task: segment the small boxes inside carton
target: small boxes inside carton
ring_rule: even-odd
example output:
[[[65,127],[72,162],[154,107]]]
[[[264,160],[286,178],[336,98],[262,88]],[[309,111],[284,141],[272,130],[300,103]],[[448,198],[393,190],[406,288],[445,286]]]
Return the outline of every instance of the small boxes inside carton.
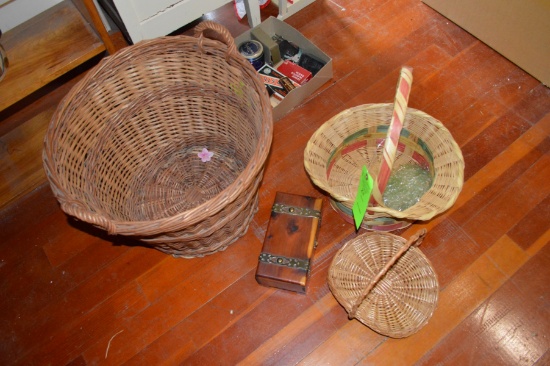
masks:
[[[312,73],[308,70],[290,61],[286,60],[276,69],[280,72],[299,84],[299,85],[303,85],[309,81],[313,77]]]
[[[309,75],[301,70],[297,68],[292,75],[294,86],[300,86],[285,92],[285,95],[281,95],[277,92],[270,91],[273,109],[273,115],[275,122],[281,118],[292,109],[297,106],[333,77],[332,63],[332,59],[294,28],[282,21],[274,17],[270,17],[256,27],[238,36],[235,40],[237,47],[245,41],[254,40],[258,41],[263,44],[264,58],[267,65],[276,70],[284,63],[284,56],[281,52],[279,45],[282,39],[292,44],[296,45],[304,55],[308,55],[303,59],[308,62],[308,67],[312,66],[314,71]],[[302,71],[303,76],[300,76],[300,71]]]

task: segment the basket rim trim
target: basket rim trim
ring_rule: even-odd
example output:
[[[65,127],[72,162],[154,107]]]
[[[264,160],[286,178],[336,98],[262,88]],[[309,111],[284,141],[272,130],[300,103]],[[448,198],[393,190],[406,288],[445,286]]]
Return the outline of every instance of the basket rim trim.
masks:
[[[262,109],[263,120],[261,125],[257,147],[245,168],[234,181],[219,194],[198,206],[184,212],[172,216],[151,220],[134,221],[116,220],[110,219],[101,212],[93,212],[79,202],[68,197],[62,189],[53,164],[53,153],[55,149],[55,138],[54,134],[59,124],[59,116],[66,112],[74,95],[80,90],[94,82],[94,77],[115,60],[125,57],[143,48],[154,47],[156,43],[166,42],[198,44],[200,38],[181,35],[179,36],[167,36],[141,41],[104,58],[79,81],[73,87],[60,103],[52,117],[44,138],[44,147],[42,153],[44,168],[54,194],[61,204],[63,210],[73,216],[107,230],[111,234],[136,235],[136,226],[140,226],[139,235],[150,236],[161,234],[173,230],[174,226],[183,229],[219,212],[229,203],[234,201],[246,187],[247,182],[252,183],[262,171],[269,153],[273,137],[273,115],[271,107]],[[248,76],[260,95],[260,104],[267,104],[267,91],[256,76],[256,72],[250,63],[237,53],[231,53],[227,63],[236,66]],[[203,45],[216,48],[226,49],[227,45],[220,41],[209,39],[203,39]]]
[[[308,158],[315,146],[314,141],[328,129],[332,127],[332,124],[346,116],[362,110],[383,109],[393,110],[393,103],[368,103],[348,108],[334,115],[321,125],[312,135],[308,141],[304,150],[304,166],[310,178],[316,186],[328,193],[331,197],[340,202],[345,203],[353,203],[353,199],[347,196],[342,195],[332,191],[325,177],[319,177],[315,175],[313,167]],[[459,146],[453,138],[448,142],[450,142],[455,153],[461,169],[459,170],[455,180],[459,189],[455,196],[447,201],[445,207],[440,211],[433,209],[420,217],[411,213],[417,204],[410,207],[403,211],[399,211],[382,205],[374,207],[369,206],[368,210],[375,213],[383,213],[399,219],[405,219],[428,220],[441,213],[449,209],[456,201],[464,183],[464,169],[465,165],[463,155]],[[437,128],[447,132],[452,137],[450,132],[443,124],[442,122],[427,113],[412,107],[407,107],[407,114],[416,115],[425,118],[429,118]],[[389,120],[382,124],[390,124]]]

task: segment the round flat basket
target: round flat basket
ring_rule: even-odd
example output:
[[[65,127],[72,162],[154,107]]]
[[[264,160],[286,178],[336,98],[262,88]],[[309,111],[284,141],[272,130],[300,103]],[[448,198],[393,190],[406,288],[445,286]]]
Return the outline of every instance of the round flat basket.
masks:
[[[439,288],[437,277],[430,262],[418,248],[409,246],[413,244],[418,245],[425,234],[425,230],[408,240],[392,234],[381,232],[370,232],[360,235],[346,243],[335,256],[329,270],[328,281],[330,289],[337,300],[346,310],[351,318],[355,318],[373,330],[383,335],[395,338],[407,337],[421,329],[430,319],[437,304]]]
[[[195,28],[197,37],[182,36],[164,37],[137,43],[105,58],[72,89],[57,108],[46,134],[43,155],[44,167],[54,194],[67,214],[116,234],[134,236],[153,248],[178,257],[194,257],[213,253],[224,249],[246,232],[250,221],[257,210],[257,192],[272,139],[272,112],[265,86],[259,81],[251,64],[236,51],[234,42],[228,30],[214,22],[203,22]]]
[[[383,149],[389,126],[393,109],[393,104],[365,104],[343,111],[324,123],[311,137],[304,152],[304,165],[313,183],[328,193],[336,204],[333,205],[341,215],[349,215],[356,197],[363,164],[376,182],[383,157]],[[464,161],[460,149],[447,129],[436,119],[418,110],[408,108],[399,139],[393,170],[408,164],[414,164],[428,171],[432,179],[431,187],[415,204],[401,211],[384,206],[382,197],[373,196],[378,204],[369,206],[364,222],[375,222],[380,218],[386,218],[381,228],[387,230],[391,227],[402,228],[417,220],[428,220],[451,207],[456,200],[463,186],[464,174]],[[376,230],[377,224],[364,224],[365,229]]]

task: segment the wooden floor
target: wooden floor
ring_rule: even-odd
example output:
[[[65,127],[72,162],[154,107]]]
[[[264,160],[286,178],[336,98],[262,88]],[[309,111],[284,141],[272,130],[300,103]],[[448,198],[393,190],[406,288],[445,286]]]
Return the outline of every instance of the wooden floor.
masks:
[[[44,127],[36,127],[33,139],[15,148],[3,142],[3,165],[11,164],[0,179],[0,184],[32,192],[3,202],[0,217],[0,365],[188,364],[193,365],[356,365],[550,365],[550,90],[475,38],[417,0],[320,0],[287,20],[334,59],[334,78],[322,90],[275,124],[273,145],[260,191],[260,207],[247,233],[225,251],[198,259],[176,259],[149,248],[136,246],[128,239],[109,236],[99,230],[67,217],[60,209],[40,169],[39,149]],[[311,184],[303,167],[303,150],[311,134],[331,116],[350,107],[366,103],[391,102],[400,67],[406,64],[415,68],[410,105],[443,121],[461,147],[466,163],[464,188],[453,208],[429,222],[417,223],[399,234],[406,238],[423,226],[429,233],[421,247],[438,274],[441,291],[438,306],[428,325],[415,335],[400,340],[383,337],[355,320],[351,321],[328,289],[326,278],[334,253],[357,233],[331,209],[325,196]],[[259,286],[253,277],[267,226],[271,205],[277,191],[325,197],[322,221],[307,296]],[[68,82],[28,103],[32,113],[20,107],[0,123],[2,138],[12,138],[34,130],[26,121],[55,105],[73,81]],[[238,23],[228,7],[224,12],[207,15],[227,25],[235,35],[248,28],[245,21]],[[18,171],[26,174],[34,168],[36,180],[17,180]]]

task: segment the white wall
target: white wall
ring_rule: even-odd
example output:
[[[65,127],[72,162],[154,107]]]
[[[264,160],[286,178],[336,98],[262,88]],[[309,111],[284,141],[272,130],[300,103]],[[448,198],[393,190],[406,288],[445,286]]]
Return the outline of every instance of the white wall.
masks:
[[[8,0],[0,0],[0,29],[5,32],[44,11],[62,1],[63,0],[16,0],[12,1]]]

